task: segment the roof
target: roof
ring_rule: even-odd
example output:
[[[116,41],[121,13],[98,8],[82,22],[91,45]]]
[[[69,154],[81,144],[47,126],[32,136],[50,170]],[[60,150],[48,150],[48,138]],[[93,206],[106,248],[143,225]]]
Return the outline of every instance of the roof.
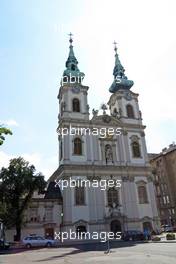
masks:
[[[61,199],[62,201],[62,196],[59,186],[55,184],[57,183],[54,182],[49,182],[49,184],[46,191],[44,199]]]
[[[174,151],[176,151],[176,147],[175,143],[171,143],[173,144],[170,144],[168,148],[166,147],[159,153],[158,154],[148,153],[148,156],[150,161],[155,160],[161,157],[163,157],[169,154]]]

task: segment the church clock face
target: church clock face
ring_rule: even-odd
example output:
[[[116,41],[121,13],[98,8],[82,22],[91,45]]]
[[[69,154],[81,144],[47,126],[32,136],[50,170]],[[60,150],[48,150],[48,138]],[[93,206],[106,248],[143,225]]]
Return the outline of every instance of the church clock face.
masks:
[[[125,95],[126,100],[130,101],[131,99],[132,101],[132,97],[130,92],[126,92]]]
[[[77,94],[78,93],[80,92],[80,88],[76,86],[72,87],[72,92]]]

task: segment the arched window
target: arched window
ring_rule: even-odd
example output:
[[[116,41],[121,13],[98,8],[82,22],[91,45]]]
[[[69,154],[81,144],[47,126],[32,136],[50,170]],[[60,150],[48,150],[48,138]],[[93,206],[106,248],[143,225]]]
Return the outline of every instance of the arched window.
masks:
[[[73,153],[76,155],[82,155],[82,142],[80,138],[75,138],[74,141],[74,149]]]
[[[138,186],[138,195],[139,203],[142,204],[148,203],[148,199],[147,194],[146,186]]]
[[[130,118],[134,118],[134,113],[133,106],[129,104],[126,106],[127,113],[127,117]]]
[[[64,76],[63,78],[63,82],[66,83],[68,83],[68,76]]]
[[[118,113],[116,108],[114,108],[113,113],[116,114]]]
[[[80,112],[80,104],[79,99],[75,98],[74,98],[72,102],[73,113],[74,112]]]
[[[75,189],[75,204],[78,205],[85,205],[85,188],[82,186],[76,186]]]
[[[118,190],[113,187],[111,188],[109,188],[107,192],[107,198],[108,206],[112,207],[119,205],[119,197]]]
[[[141,156],[140,146],[138,142],[137,141],[133,141],[135,142],[132,142],[131,147],[132,145],[132,153],[134,158],[140,158]]]

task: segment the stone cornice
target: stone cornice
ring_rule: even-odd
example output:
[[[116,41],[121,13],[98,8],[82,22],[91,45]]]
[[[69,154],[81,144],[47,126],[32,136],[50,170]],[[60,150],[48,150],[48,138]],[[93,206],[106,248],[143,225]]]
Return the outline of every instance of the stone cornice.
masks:
[[[59,126],[69,126],[71,124],[73,126],[78,127],[79,124],[79,127],[91,128],[95,128],[110,127],[117,128],[117,126],[121,128],[129,130],[130,129],[139,129],[143,130],[147,127],[145,125],[137,124],[129,124],[116,121],[118,122],[116,123],[106,123],[102,121],[103,122],[96,123],[98,122],[94,122],[91,120],[70,118],[70,117],[68,118],[61,118],[59,124]]]
[[[74,164],[70,165],[60,165],[59,167],[53,174],[49,179],[48,181],[53,181],[59,177],[59,178],[64,176],[69,177],[76,175],[77,176],[86,176],[92,177],[93,175],[100,176],[111,176],[109,175],[118,176],[125,176],[130,175],[130,177],[134,176],[135,177],[144,176],[148,177],[151,176],[151,168],[148,166],[128,166],[128,167],[121,165],[123,166],[117,166],[111,165],[105,166],[107,165],[93,165],[95,166],[89,165],[81,165]]]
[[[107,104],[109,104],[107,105],[111,104],[111,101],[114,100],[122,99],[124,96],[124,91],[119,91],[115,93],[114,93],[111,95],[109,100]],[[130,92],[133,97],[133,99],[138,99],[136,98],[140,95],[131,91]]]

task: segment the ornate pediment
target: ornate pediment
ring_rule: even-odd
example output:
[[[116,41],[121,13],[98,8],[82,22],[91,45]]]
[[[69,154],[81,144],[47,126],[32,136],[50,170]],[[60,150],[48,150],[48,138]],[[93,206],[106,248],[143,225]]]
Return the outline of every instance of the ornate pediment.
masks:
[[[104,125],[111,126],[116,126],[123,127],[123,123],[118,119],[112,116],[106,114],[104,115],[97,115],[93,116],[92,121],[91,119],[91,123],[96,124],[100,124],[106,126]]]
[[[82,225],[86,225],[87,223],[88,222],[82,219],[79,220],[73,223],[75,226]]]

